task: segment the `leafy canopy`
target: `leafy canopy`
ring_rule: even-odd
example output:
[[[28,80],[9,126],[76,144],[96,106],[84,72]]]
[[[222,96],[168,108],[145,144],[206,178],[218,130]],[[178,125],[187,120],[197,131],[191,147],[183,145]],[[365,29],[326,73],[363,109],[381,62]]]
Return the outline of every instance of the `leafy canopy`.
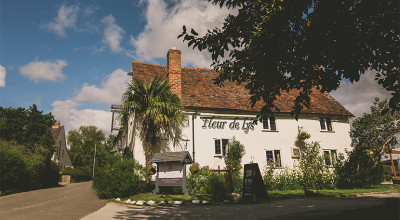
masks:
[[[180,103],[179,97],[171,92],[169,83],[161,78],[160,76],[156,76],[147,84],[145,84],[137,78],[133,78],[133,83],[129,84],[127,89],[122,98],[123,103],[122,106],[123,111],[122,116],[122,124],[126,125],[130,116],[134,116],[135,124],[137,128],[140,132],[140,136],[143,140],[146,162],[146,168],[151,166],[150,160],[153,154],[154,147],[162,136],[168,137],[171,140],[177,141],[177,135],[184,119],[181,111],[182,107]]]
[[[226,17],[222,28],[215,28],[209,31],[203,36],[199,36],[195,30],[188,31],[184,25],[182,34],[177,37],[183,37],[183,41],[188,41],[188,46],[202,50],[206,50],[211,53],[213,61],[212,65],[219,75],[216,79],[217,85],[222,85],[225,80],[229,80],[245,84],[251,95],[252,106],[261,99],[266,103],[262,113],[267,113],[276,108],[273,103],[283,90],[299,89],[300,92],[294,103],[293,111],[298,114],[303,106],[309,106],[309,96],[311,87],[317,87],[323,92],[329,92],[338,88],[341,79],[347,79],[353,82],[358,81],[361,75],[368,69],[376,70],[376,78],[381,86],[393,94],[388,105],[393,109],[400,109],[399,38],[399,5],[397,0],[347,0],[337,1],[315,0],[209,0],[213,4],[238,10],[236,15],[231,14]]]
[[[110,153],[110,147],[105,144],[106,139],[104,133],[95,126],[82,126],[77,130],[70,130],[67,137],[70,148],[70,155],[73,166],[84,166],[93,167],[93,163],[95,148],[96,146],[96,167],[104,167],[107,163],[107,157]]]
[[[9,141],[15,141],[19,145],[25,146],[27,151],[32,153],[40,151],[44,157],[50,158],[55,149],[55,144],[52,132],[52,126],[55,122],[53,115],[51,113],[45,114],[37,109],[37,106],[34,104],[27,109],[23,108],[19,108],[15,109],[10,107],[6,108],[0,107],[0,140]]]

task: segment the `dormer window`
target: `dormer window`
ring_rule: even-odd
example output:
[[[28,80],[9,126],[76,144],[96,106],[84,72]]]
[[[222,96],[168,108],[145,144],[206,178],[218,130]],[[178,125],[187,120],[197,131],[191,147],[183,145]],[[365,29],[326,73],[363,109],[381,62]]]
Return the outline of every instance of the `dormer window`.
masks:
[[[276,131],[276,125],[275,116],[270,116],[262,119],[263,126],[263,130],[272,131]]]
[[[321,131],[332,131],[332,127],[331,120],[329,117],[321,117],[320,119],[319,117],[320,123]]]

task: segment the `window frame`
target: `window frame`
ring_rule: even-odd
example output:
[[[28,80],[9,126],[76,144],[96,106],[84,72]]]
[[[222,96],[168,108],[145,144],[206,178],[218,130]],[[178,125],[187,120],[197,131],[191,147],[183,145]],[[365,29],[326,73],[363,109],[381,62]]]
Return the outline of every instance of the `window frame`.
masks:
[[[320,131],[327,132],[332,132],[333,130],[332,121],[330,117],[319,117]],[[323,127],[324,125],[324,129]]]
[[[324,162],[326,166],[333,167],[337,166],[338,164],[338,156],[337,152],[339,152],[335,149],[324,149],[322,150],[323,152]],[[326,162],[328,162],[327,159],[328,158],[329,158],[329,164]],[[326,154],[327,152],[328,154]],[[327,156],[328,155],[328,157]]]
[[[265,131],[277,131],[277,127],[276,118],[275,116],[269,116],[267,117],[262,119],[262,126],[263,126],[262,130]],[[270,122],[273,121],[273,123]],[[271,120],[272,119],[274,120]],[[272,129],[273,128],[275,129]]]
[[[214,156],[217,157],[226,157],[228,148],[227,147],[229,140],[230,139],[222,138],[214,138]],[[219,146],[219,152],[217,152],[217,142]]]
[[[266,165],[268,167],[272,167],[268,164],[270,164],[268,155],[272,155],[272,164],[273,162],[276,166],[273,168],[281,168],[283,167],[282,162],[282,154],[280,149],[275,149],[269,150],[271,149],[265,149]],[[277,163],[277,158],[279,158],[279,163]],[[268,153],[271,152],[270,154]]]

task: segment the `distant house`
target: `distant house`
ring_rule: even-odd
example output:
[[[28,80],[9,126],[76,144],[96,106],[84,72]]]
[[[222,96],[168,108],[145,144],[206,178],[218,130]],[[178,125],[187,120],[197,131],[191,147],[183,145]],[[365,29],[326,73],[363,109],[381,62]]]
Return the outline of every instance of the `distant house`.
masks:
[[[66,146],[66,140],[64,126],[60,125],[60,121],[57,121],[52,127],[53,136],[56,143],[56,149],[52,157],[52,160],[57,163],[60,167],[62,169],[66,167],[67,166],[72,166],[72,165]]]
[[[325,164],[332,166],[337,163],[337,157],[339,153],[345,153],[345,149],[351,149],[350,129],[349,118],[354,115],[327,93],[323,93],[315,88],[310,96],[311,103],[309,107],[304,107],[297,120],[291,113],[294,101],[299,91],[294,90],[287,92],[283,91],[275,102],[276,108],[271,115],[254,125],[253,121],[260,112],[264,104],[260,100],[253,108],[250,104],[250,94],[243,86],[230,82],[225,82],[223,87],[216,86],[213,79],[217,77],[218,73],[211,69],[185,67],[181,67],[181,51],[174,48],[169,50],[167,55],[168,65],[162,65],[133,62],[131,75],[146,83],[158,75],[169,81],[172,87],[171,91],[179,96],[184,106],[184,113],[187,119],[181,135],[183,137],[180,143],[174,143],[170,140],[160,137],[159,141],[154,147],[154,153],[174,151],[189,151],[194,161],[203,166],[217,167],[224,166],[224,158],[228,152],[227,145],[228,141],[234,137],[244,145],[246,153],[241,162],[245,163],[256,162],[262,167],[269,167],[272,163],[276,167],[292,166],[299,158],[299,150],[293,145],[297,135],[300,131],[305,131],[311,134],[311,141],[319,141],[322,149],[321,154],[325,154]],[[133,149],[134,157],[142,164],[146,163],[141,140],[133,126],[134,117],[129,117],[128,126],[120,131],[119,137],[123,138],[122,145]]]

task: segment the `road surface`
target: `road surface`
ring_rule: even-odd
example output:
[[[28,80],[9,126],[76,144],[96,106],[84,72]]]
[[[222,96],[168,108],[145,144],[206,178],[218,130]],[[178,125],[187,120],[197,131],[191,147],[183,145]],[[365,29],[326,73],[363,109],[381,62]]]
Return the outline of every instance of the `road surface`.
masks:
[[[9,195],[0,197],[0,219],[27,219],[31,220],[36,219],[69,219],[79,219],[103,207],[108,201],[98,199],[92,187],[92,182],[74,183],[59,187],[32,191]]]

